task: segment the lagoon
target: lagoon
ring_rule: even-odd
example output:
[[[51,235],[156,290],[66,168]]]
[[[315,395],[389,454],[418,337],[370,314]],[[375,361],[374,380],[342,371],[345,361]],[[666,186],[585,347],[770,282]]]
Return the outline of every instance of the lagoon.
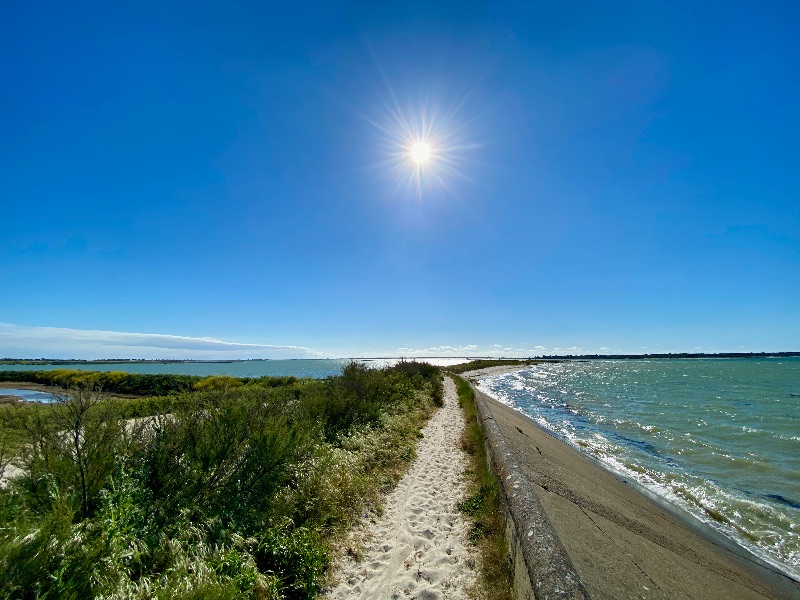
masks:
[[[0,371],[44,371],[60,369],[71,370],[101,371],[105,372],[118,371],[141,374],[167,374],[204,376],[215,375],[228,375],[236,377],[293,376],[303,378],[323,378],[340,374],[342,367],[348,363],[349,359],[298,359],[294,360],[262,360],[203,362],[147,362],[133,361],[111,362],[76,362],[72,363],[59,361],[47,364],[0,364]],[[375,363],[381,366],[381,361],[367,361],[371,364]]]
[[[58,402],[60,398],[53,394],[36,390],[11,388],[0,388],[0,397],[5,396],[10,396],[19,397],[27,401],[45,403],[49,404],[50,403]]]

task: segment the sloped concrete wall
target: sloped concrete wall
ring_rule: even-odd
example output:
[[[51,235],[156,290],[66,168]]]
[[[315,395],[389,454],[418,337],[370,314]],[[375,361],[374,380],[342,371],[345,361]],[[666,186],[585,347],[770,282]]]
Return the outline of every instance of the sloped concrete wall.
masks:
[[[475,394],[475,402],[489,463],[501,483],[502,501],[506,519],[506,539],[509,545],[513,568],[515,598],[522,600],[585,600],[589,597],[560,541],[552,525],[547,518],[530,482],[522,473],[510,448],[493,417],[482,393],[470,384]]]

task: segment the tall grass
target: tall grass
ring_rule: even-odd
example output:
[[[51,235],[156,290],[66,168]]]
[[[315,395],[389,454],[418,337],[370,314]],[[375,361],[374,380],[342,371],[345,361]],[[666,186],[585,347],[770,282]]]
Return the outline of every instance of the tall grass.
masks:
[[[467,382],[459,376],[452,376],[457,388],[458,400],[466,421],[461,441],[462,449],[469,455],[470,467],[468,474],[468,497],[457,506],[471,521],[469,538],[479,549],[481,556],[481,569],[476,591],[479,598],[490,600],[512,600],[512,573],[507,544],[505,538],[505,523],[500,501],[500,483],[491,471],[487,459],[483,435],[474,402],[474,392]]]
[[[330,547],[380,491],[394,480],[411,457],[419,428],[430,414],[441,382],[437,368],[405,365],[375,371],[353,362],[337,377],[322,381],[297,381],[278,386],[237,385],[217,380],[199,390],[146,403],[139,400],[103,400],[91,391],[77,390],[59,405],[15,412],[17,430],[25,433],[19,460],[25,472],[0,494],[0,598],[312,598],[320,589],[331,557]]]

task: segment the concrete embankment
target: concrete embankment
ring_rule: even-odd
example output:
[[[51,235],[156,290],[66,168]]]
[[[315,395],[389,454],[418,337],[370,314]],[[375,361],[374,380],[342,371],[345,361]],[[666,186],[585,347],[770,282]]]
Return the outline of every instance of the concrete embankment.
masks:
[[[760,561],[740,547],[647,496],[634,483],[617,476],[537,426],[531,419],[483,394],[473,387],[489,460],[502,483],[507,522],[507,536],[514,565],[515,591],[519,599],[645,598],[718,600],[743,599],[800,599],[800,584]]]

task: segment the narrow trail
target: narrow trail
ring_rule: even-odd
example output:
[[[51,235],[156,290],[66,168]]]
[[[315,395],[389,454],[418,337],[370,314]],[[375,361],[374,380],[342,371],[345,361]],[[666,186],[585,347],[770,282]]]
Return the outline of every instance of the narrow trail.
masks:
[[[337,580],[341,582],[328,593],[329,598],[404,598],[424,600],[468,598],[466,591],[474,584],[476,576],[474,549],[467,546],[468,525],[455,506],[465,495],[464,470],[468,461],[458,445],[465,421],[458,406],[455,385],[449,377],[445,377],[444,405],[431,419],[422,431],[423,436],[417,447],[417,458],[406,475],[387,498],[383,516],[369,525],[367,549],[359,563],[345,556],[336,569]]]

